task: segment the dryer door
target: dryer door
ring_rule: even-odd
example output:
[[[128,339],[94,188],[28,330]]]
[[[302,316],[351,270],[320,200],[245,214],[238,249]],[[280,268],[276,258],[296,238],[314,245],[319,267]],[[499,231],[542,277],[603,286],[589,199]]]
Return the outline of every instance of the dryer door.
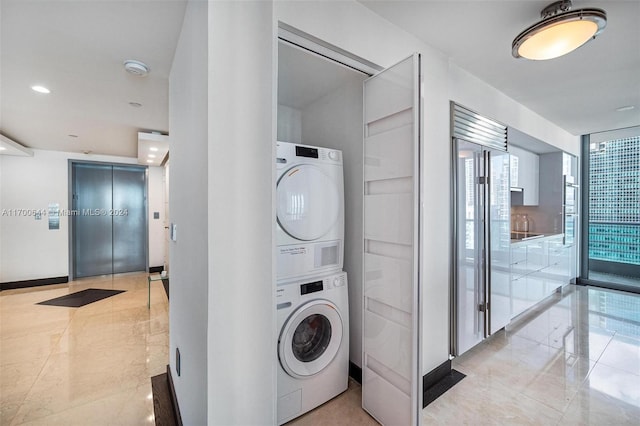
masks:
[[[293,167],[283,174],[277,185],[277,220],[282,229],[293,238],[306,241],[316,240],[326,234],[334,225],[337,221],[342,200],[337,182],[318,167],[306,164]]]
[[[278,344],[278,351],[280,362],[284,370],[290,375],[297,378],[303,378],[317,374],[330,364],[335,357],[341,345],[343,333],[343,325],[341,317],[335,305],[327,300],[314,300],[298,308],[285,323],[281,332]]]

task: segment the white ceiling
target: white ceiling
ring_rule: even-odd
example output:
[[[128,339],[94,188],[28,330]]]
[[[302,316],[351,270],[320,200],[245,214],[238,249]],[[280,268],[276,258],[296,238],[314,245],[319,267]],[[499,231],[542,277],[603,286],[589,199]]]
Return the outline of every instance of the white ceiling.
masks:
[[[118,155],[132,157],[137,156],[137,131],[142,130],[168,132],[168,77],[184,15],[185,0],[169,0],[158,1],[138,0],[115,1],[1,0],[0,132],[12,139],[31,148]],[[136,77],[124,71],[123,60],[136,59],[148,64],[152,72],[146,77]],[[39,94],[29,88],[35,84],[46,86],[51,90],[51,94]],[[128,102],[139,102],[143,107],[133,108]]]
[[[499,1],[423,0],[417,1],[359,0],[368,8],[450,57],[451,61],[500,90],[510,97],[575,135],[579,135],[631,126],[640,124],[640,0],[615,1],[609,0],[585,1],[573,0],[573,9],[595,7],[604,9],[608,17],[607,27],[599,37],[566,56],[548,61],[531,61],[513,58],[511,54],[511,42],[522,30],[540,20],[540,11],[554,0],[503,0]],[[616,108],[634,104],[635,109],[616,113]]]
[[[137,157],[137,131],[168,131],[168,77],[183,19],[186,0],[2,0],[0,4],[0,132],[23,145],[33,148],[118,155]],[[361,1],[365,6],[451,57],[451,61],[479,77],[519,102],[574,134],[583,134],[640,124],[640,1],[574,1],[574,8],[599,7],[607,11],[609,22],[603,34],[577,51],[553,61],[535,62],[511,58],[511,42],[519,32],[539,19],[539,11],[551,1],[510,0],[492,1],[429,0],[413,1]],[[125,59],[138,59],[151,67],[151,73],[142,79],[124,72],[122,64]],[[45,95],[33,92],[29,87],[39,83],[50,88],[52,94]],[[635,110],[618,112],[614,109],[634,104]],[[132,108],[128,102],[142,103],[142,108]]]

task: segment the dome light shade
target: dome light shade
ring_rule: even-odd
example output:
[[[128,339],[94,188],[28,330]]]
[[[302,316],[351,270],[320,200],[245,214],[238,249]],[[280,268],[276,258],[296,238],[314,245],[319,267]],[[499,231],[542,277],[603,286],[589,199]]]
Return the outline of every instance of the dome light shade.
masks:
[[[571,11],[571,0],[562,0],[550,5],[541,12],[543,20],[531,26],[518,35],[514,40],[512,46],[512,55],[516,58],[522,57],[533,60],[544,60],[556,58],[571,52],[594,38],[604,30],[607,20],[605,10],[591,8]]]

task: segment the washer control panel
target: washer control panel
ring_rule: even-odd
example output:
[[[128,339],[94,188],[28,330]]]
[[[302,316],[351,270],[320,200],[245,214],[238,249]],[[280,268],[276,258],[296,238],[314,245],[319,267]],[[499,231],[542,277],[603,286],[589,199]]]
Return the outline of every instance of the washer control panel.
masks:
[[[341,287],[345,285],[345,276],[343,275],[339,275],[328,279],[332,280],[331,281],[331,287]]]
[[[340,156],[340,155],[339,151],[337,151],[331,150],[333,151],[328,151],[328,153],[327,155],[330,160],[334,160],[335,161],[339,160]]]

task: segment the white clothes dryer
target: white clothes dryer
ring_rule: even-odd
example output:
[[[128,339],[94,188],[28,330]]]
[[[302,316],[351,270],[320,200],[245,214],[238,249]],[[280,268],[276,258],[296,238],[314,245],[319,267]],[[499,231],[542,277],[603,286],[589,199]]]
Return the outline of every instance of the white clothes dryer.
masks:
[[[344,190],[342,152],[337,150],[277,141],[277,196],[277,280],[309,276],[315,276],[341,270],[343,266],[344,236]]]
[[[319,278],[313,278],[278,284],[276,298],[279,336],[278,341],[277,417],[279,425],[299,416],[324,403],[346,390],[348,385],[349,341],[349,323],[347,277],[346,273],[341,272]]]

